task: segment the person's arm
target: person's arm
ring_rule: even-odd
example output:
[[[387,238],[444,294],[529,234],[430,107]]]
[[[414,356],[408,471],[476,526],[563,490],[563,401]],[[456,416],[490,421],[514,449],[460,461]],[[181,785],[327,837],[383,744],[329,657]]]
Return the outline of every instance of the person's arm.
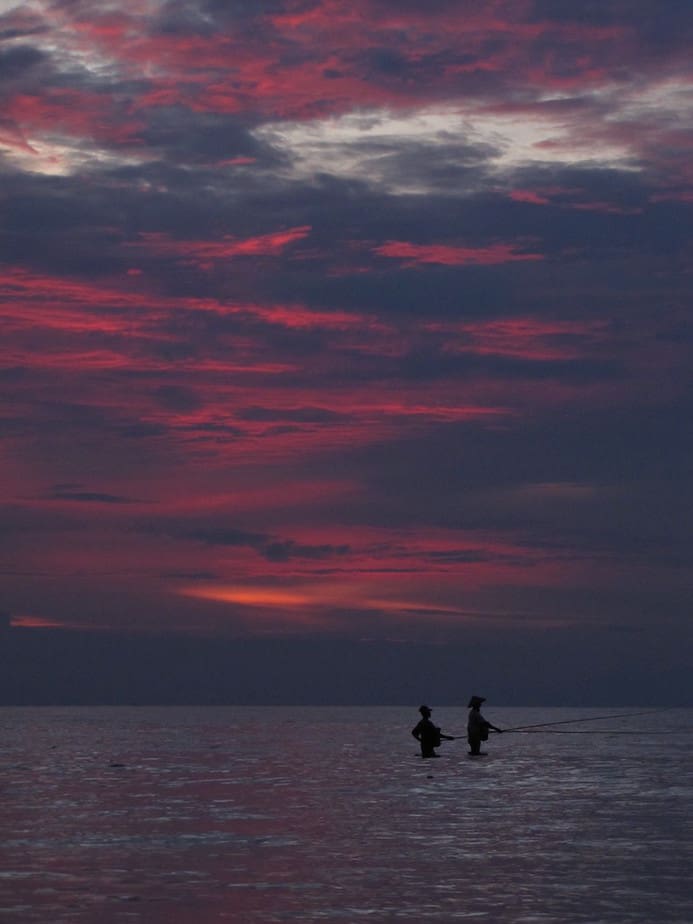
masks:
[[[484,716],[480,716],[481,721],[484,727],[488,730],[493,730],[499,733],[503,730],[499,728],[487,720]]]
[[[419,723],[412,729],[411,733],[413,737],[420,741],[421,737],[421,731],[420,727],[421,723]]]

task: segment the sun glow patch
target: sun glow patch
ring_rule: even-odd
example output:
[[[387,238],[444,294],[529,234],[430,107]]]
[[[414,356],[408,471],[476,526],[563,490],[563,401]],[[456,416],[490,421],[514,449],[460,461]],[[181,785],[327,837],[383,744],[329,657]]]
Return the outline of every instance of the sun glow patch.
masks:
[[[377,587],[357,582],[352,584],[320,582],[283,588],[256,586],[209,585],[183,587],[177,592],[180,596],[240,606],[264,611],[276,618],[283,614],[302,625],[323,621],[334,608],[356,611],[378,611],[383,615],[391,615],[406,619],[429,618],[458,618],[464,615],[459,607],[422,599],[420,594],[414,594],[411,599],[403,599],[400,594],[395,593],[392,599],[386,595],[371,595]]]
[[[207,585],[184,588],[179,591],[180,595],[194,598],[226,603],[232,603],[255,607],[275,607],[291,609],[312,604],[313,600],[304,593],[281,589],[274,589],[263,587],[238,587],[223,585],[216,586]]]
[[[464,602],[447,602],[437,598],[439,588],[396,587],[390,581],[362,580],[351,583],[327,583],[315,582],[283,588],[258,586],[204,585],[181,588],[176,592],[181,596],[241,607],[251,613],[248,624],[256,633],[271,625],[297,631],[318,627],[324,631],[366,628],[376,636],[383,628],[424,626],[428,628],[450,628],[484,624],[511,625],[519,621],[544,627],[561,624],[557,620],[537,614],[517,612],[503,607],[479,608]],[[380,631],[372,618],[377,612],[380,623]]]

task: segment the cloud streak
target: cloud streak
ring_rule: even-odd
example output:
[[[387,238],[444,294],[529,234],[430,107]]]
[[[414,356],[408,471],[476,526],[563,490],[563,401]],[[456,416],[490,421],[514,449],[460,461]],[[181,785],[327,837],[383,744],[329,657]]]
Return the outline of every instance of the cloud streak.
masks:
[[[464,638],[466,633],[559,632],[568,652],[582,630],[619,621],[647,639],[665,606],[682,633],[691,577],[690,512],[691,319],[690,315],[693,77],[689,53],[693,16],[685,4],[568,3],[376,0],[295,0],[84,3],[0,3],[0,324],[0,475],[6,587],[0,605],[13,619],[2,631],[47,632],[61,626],[106,631],[381,639]]]

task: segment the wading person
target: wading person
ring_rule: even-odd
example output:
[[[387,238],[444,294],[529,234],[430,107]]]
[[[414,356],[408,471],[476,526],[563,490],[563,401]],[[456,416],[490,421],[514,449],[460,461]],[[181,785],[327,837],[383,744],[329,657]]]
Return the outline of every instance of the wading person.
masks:
[[[470,746],[470,755],[476,756],[481,753],[480,749],[482,741],[487,741],[489,729],[500,733],[503,730],[495,726],[484,718],[480,711],[480,706],[485,701],[485,697],[471,696],[468,706],[470,710],[468,719],[467,732],[468,741]]]
[[[422,717],[411,733],[420,743],[422,758],[434,758],[440,756],[434,752],[435,747],[439,746],[442,740],[455,740],[454,736],[444,735],[439,728],[433,724],[430,717],[432,711],[427,705],[423,705],[418,709]]]

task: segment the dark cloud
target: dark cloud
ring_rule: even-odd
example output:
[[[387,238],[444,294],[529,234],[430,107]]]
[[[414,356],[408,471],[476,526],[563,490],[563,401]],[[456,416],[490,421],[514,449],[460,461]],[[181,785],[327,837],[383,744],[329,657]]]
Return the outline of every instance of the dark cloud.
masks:
[[[228,546],[249,546],[253,548],[264,547],[269,540],[267,536],[260,534],[223,526],[206,526],[186,532],[187,537],[209,545]]]
[[[665,16],[660,3],[655,0],[611,0],[607,3],[603,3],[598,0],[586,0],[578,6],[567,0],[534,0],[532,17],[535,21],[550,22],[573,22],[596,27],[607,25],[619,25],[623,28],[641,33],[648,42],[654,37],[668,35],[673,40],[683,31],[684,35],[691,29],[690,8],[685,0],[672,0],[667,4]]]
[[[6,50],[0,50],[0,79],[9,81],[22,76],[28,71],[45,61],[45,54],[38,49],[28,45],[16,45]]]
[[[262,553],[268,560],[277,562],[288,561],[295,558],[312,559],[321,559],[344,555],[349,552],[350,548],[347,544],[335,546],[329,544],[309,545],[298,543],[291,540],[275,540],[265,544],[262,549]]]
[[[178,411],[188,411],[195,410],[202,406],[202,401],[199,395],[192,389],[177,385],[169,385],[165,384],[158,387],[155,391],[156,397],[163,407]]]
[[[318,559],[347,554],[349,545],[334,546],[329,544],[315,545],[304,544],[288,539],[282,539],[267,534],[255,533],[224,526],[201,526],[200,528],[181,532],[181,536],[210,546],[233,547],[247,547],[255,550],[269,561],[278,562],[287,562],[293,559]]]
[[[161,573],[161,577],[166,580],[171,580],[185,582],[208,582],[220,579],[218,573],[211,571],[198,570],[194,571],[184,570],[173,570],[171,571],[165,571]]]
[[[206,180],[207,184],[213,183],[218,186],[221,193],[229,187],[242,189],[246,178],[234,179],[233,168],[254,165],[254,171],[262,167],[269,169],[280,164],[283,158],[275,151],[255,138],[251,132],[254,123],[246,119],[214,113],[196,113],[179,104],[179,106],[158,107],[148,114],[146,125],[141,132],[142,140],[173,162],[202,165],[211,164],[221,168],[220,172],[210,173]],[[175,180],[198,182],[203,187],[199,173],[192,177],[183,174]],[[161,161],[160,168],[165,169],[165,162]]]
[[[2,521],[0,527],[0,541],[10,553],[16,550],[18,546],[35,543],[40,536],[42,541],[48,536],[51,544],[59,534],[70,534],[84,528],[84,522],[77,513],[67,512],[52,505],[48,507],[40,507],[25,498],[16,499],[0,506]],[[8,554],[5,562],[6,568],[3,572],[20,570],[24,573],[30,574],[35,570],[33,566],[17,564]]]
[[[456,695],[449,677],[500,677],[509,696],[568,702],[575,666],[588,660],[595,699],[637,698],[654,642],[679,692],[687,656],[674,639],[690,624],[691,506],[690,134],[690,3],[647,0],[478,4],[467,0],[362,0],[324,5],[316,0],[191,0],[106,12],[83,0],[58,0],[47,7],[15,8],[0,17],[3,114],[0,120],[0,312],[4,334],[0,351],[3,608],[31,619],[101,629],[103,636],[3,626],[15,646],[0,684],[4,701],[91,701],[130,696],[139,701],[304,701],[403,700]],[[213,643],[170,636],[192,629],[220,638],[241,679],[231,682]],[[276,685],[265,688],[253,673],[264,656],[277,668]],[[250,604],[215,594],[216,587],[245,587]],[[131,685],[106,684],[132,658]],[[193,659],[188,686],[174,685],[185,655]],[[248,640],[260,625],[279,640]],[[156,639],[122,635],[156,629]],[[664,669],[654,685],[665,696]]]
[[[348,419],[348,416],[328,409],[316,407],[304,407],[289,409],[258,407],[247,407],[237,409],[237,416],[241,419],[255,421],[292,421],[304,423],[314,423],[327,424]]]
[[[108,493],[104,492],[77,490],[69,486],[60,485],[56,485],[47,498],[54,500],[67,501],[79,503],[89,503],[112,504],[116,505],[138,503],[134,499]]]
[[[443,501],[446,492],[485,490],[515,485],[563,483],[574,484],[629,484],[675,478],[681,487],[689,476],[692,436],[680,423],[691,409],[686,405],[673,409],[655,405],[647,413],[640,408],[630,412],[576,409],[571,413],[564,411],[560,418],[548,415],[534,421],[520,420],[492,428],[476,422],[427,428],[425,439],[414,436],[407,440],[384,443],[378,449],[354,450],[344,464],[350,466],[354,454],[360,471],[367,466],[378,492],[425,491],[430,500],[432,491]],[[451,508],[446,515],[447,522],[454,522],[455,511]]]
[[[475,424],[427,430],[425,438],[413,438],[332,461],[333,469],[359,473],[368,485],[369,504],[352,506],[350,516],[381,526],[388,524],[425,533],[431,526],[486,536],[489,530],[514,540],[520,548],[542,550],[539,559],[600,560],[627,574],[648,572],[650,584],[663,588],[684,581],[693,561],[688,525],[693,511],[693,495],[690,488],[690,442],[680,426],[678,413],[666,414],[661,407],[647,415],[577,414],[568,420],[487,428]],[[513,553],[473,549],[430,551],[430,561],[466,563],[487,560],[513,562],[525,572],[529,564]]]
[[[482,374],[501,379],[516,380],[552,380],[558,382],[596,383],[624,377],[624,370],[617,361],[561,360],[532,359],[496,356],[452,355],[439,351],[414,351],[403,358],[390,374],[408,381],[421,381],[435,379],[463,379],[469,376]],[[386,364],[381,365],[383,377],[387,377]]]

